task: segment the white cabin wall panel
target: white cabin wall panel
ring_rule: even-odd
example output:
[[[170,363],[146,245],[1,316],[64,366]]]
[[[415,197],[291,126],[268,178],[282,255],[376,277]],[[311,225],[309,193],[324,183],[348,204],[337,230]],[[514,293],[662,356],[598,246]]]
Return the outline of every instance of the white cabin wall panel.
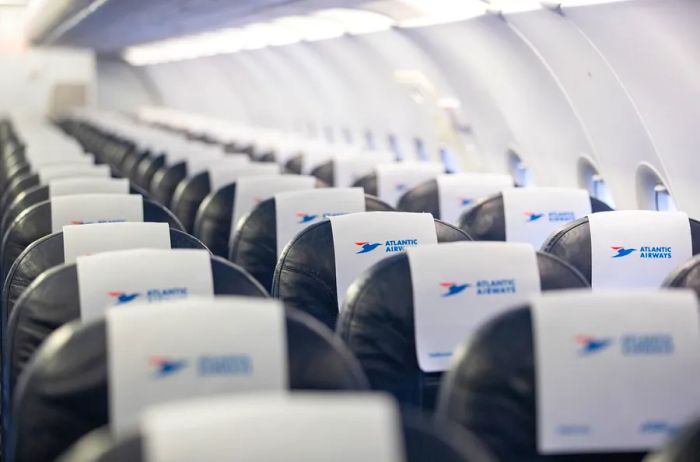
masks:
[[[161,102],[154,87],[150,88],[143,80],[141,68],[132,67],[121,61],[97,59],[97,105],[101,110],[135,112],[140,107],[160,104]]]
[[[604,58],[580,31],[566,16],[549,10],[540,10],[533,12],[509,15],[507,19],[514,29],[520,32],[533,47],[553,73],[576,113],[593,148],[592,152],[580,152],[593,158],[601,174],[610,188],[618,208],[637,208],[635,177],[632,173],[641,160],[658,165],[658,158],[645,128],[623,86]],[[577,169],[577,163],[572,160],[567,166],[568,170]]]
[[[489,15],[460,23],[451,24],[429,30],[430,38],[436,41],[434,47],[450,50],[452,62],[461,67],[485,88],[501,112],[515,138],[506,142],[517,147],[520,155],[531,170],[536,184],[540,186],[572,186],[577,184],[577,175],[574,166],[581,152],[590,152],[591,148],[571,107],[552,76],[536,56],[501,17]],[[444,68],[445,73],[452,69]]]
[[[698,178],[700,173],[700,142],[698,124],[700,116],[700,4],[697,0],[639,0],[627,3],[603,5],[598,9],[572,8],[565,12],[591,40],[606,58],[622,81],[644,122],[660,158],[653,166],[663,174],[679,208],[696,217],[700,216],[700,203],[697,199]]]

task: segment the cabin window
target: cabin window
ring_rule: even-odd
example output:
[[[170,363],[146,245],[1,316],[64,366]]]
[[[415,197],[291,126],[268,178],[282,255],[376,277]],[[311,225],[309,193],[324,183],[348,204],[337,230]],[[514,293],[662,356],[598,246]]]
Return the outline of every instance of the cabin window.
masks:
[[[440,155],[442,162],[446,169],[447,173],[457,173],[461,171],[458,159],[457,158],[453,151],[443,146],[440,150]]]
[[[593,163],[593,161],[585,157],[584,157],[579,160],[579,186],[586,189],[591,196],[605,203],[614,209],[615,206],[614,200],[606,182]]]
[[[330,143],[334,143],[334,132],[333,127],[329,126],[325,126],[324,129],[324,136],[327,142]]]
[[[402,156],[398,141],[395,135],[393,134],[389,134],[387,139],[388,143],[389,150],[394,153],[394,158],[397,162],[402,160]]]
[[[364,135],[365,139],[365,143],[366,149],[370,150],[374,150],[375,149],[374,138],[373,134],[371,130],[366,130]]]
[[[346,144],[351,145],[353,142],[353,138],[351,130],[346,127],[342,129],[343,135]]]
[[[659,184],[654,187],[654,198],[655,206],[656,210],[661,211],[679,211],[673,199],[666,186],[662,184]]]
[[[509,151],[509,164],[511,176],[513,177],[516,187],[529,187],[534,185],[531,172],[528,167],[517,153],[513,151]]]
[[[429,160],[429,156],[425,147],[425,145],[424,141],[420,138],[415,138],[414,141],[415,148],[416,152],[416,156],[419,160],[423,161],[427,161]]]

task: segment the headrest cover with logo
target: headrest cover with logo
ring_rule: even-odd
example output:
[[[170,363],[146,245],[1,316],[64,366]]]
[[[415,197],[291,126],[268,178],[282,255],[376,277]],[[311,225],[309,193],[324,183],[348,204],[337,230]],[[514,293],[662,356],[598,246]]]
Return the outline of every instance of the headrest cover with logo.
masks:
[[[513,186],[513,179],[509,175],[478,173],[465,173],[463,174],[444,174],[416,186],[404,194],[400,199],[398,205],[399,210],[411,212],[427,212],[447,222],[456,224],[462,212],[480,199],[497,193],[502,190]]]
[[[5,234],[2,244],[2,276],[6,275],[13,262],[26,247],[38,239],[52,233],[52,199],[32,206],[19,215],[12,223]],[[161,205],[147,199],[143,199],[143,221],[150,222],[167,222],[171,228],[183,230],[182,226],[176,217],[167,209]]]
[[[234,237],[228,259],[244,268],[270,291],[278,258],[277,241],[276,200],[272,198],[264,201],[254,208],[249,215],[240,221]],[[366,211],[389,211],[393,210],[390,206],[372,196],[365,195],[365,205]]]
[[[4,325],[15,303],[19,297],[30,284],[45,271],[56,266],[66,263],[64,244],[64,232],[59,232],[41,238],[29,245],[15,261],[8,273],[3,290],[3,309],[2,325]],[[103,251],[142,247],[152,247],[156,242],[151,238],[153,228],[162,225],[168,227],[165,223],[125,223],[80,225],[71,228],[86,228],[77,232],[74,239],[81,239],[81,244],[88,244],[93,251],[98,246]],[[192,236],[172,228],[166,228],[169,239],[169,248],[178,249],[206,249],[202,243]],[[85,232],[92,233],[89,228],[95,228],[94,232],[104,237],[105,230],[113,231],[109,234],[110,239],[101,239],[97,241],[83,242],[82,238]],[[142,229],[149,234],[141,239],[138,229]],[[74,263],[74,258],[68,263]]]
[[[81,317],[80,292],[78,281],[77,264],[65,264],[49,270],[31,284],[18,300],[8,322],[7,340],[10,375],[10,383],[12,388],[16,379],[35,350],[50,333],[64,324]],[[240,268],[218,257],[211,257],[211,271],[215,295],[241,295],[259,297],[267,297],[267,293],[250,275]],[[118,295],[114,300],[127,299],[130,294]]]
[[[272,287],[272,294],[282,299],[285,303],[311,314],[329,327],[334,328],[338,315],[338,297],[336,277],[336,257],[334,247],[334,235],[330,220],[310,226],[300,233],[286,248],[281,255],[276,267]],[[455,227],[438,220],[434,220],[437,242],[449,242],[470,240],[469,236]],[[355,242],[348,241],[351,245],[355,246]]]
[[[337,326],[337,332],[360,361],[374,389],[389,391],[402,403],[432,409],[442,372],[422,372],[417,355],[414,292],[408,289],[413,286],[414,269],[409,263],[409,255],[401,254],[386,259],[374,266],[354,282],[350,289]],[[505,287],[504,282],[513,276],[513,263],[509,263],[509,253],[512,248],[515,258],[527,263],[527,249],[524,244],[469,242],[420,247],[415,250],[430,253],[446,262],[453,261],[455,265],[451,279],[455,279],[454,274],[467,272],[485,275],[492,282],[494,295],[484,295],[487,300],[504,296],[511,300],[515,297],[527,297],[532,291],[520,295],[508,294],[505,289],[517,288],[525,292],[525,286],[519,287],[517,283]],[[523,268],[522,279],[538,282],[534,291],[589,287],[582,275],[568,264],[550,255],[538,252],[532,260],[535,274],[529,274],[528,268]],[[433,303],[433,307],[444,299],[466,298],[478,302],[476,293],[478,289],[473,278],[460,285],[450,279],[450,285],[433,284],[438,297]],[[443,265],[432,271],[421,271],[421,280],[440,278]],[[445,321],[444,330],[461,324],[440,316],[435,322]],[[493,269],[481,271],[485,261],[493,262]],[[444,342],[447,331],[437,339]],[[468,336],[466,330],[459,342]],[[487,281],[480,281],[483,288]],[[492,255],[484,258],[484,252]],[[463,292],[472,290],[473,295]],[[466,316],[463,321],[473,319]],[[491,252],[487,246],[494,246]],[[388,324],[393,328],[386,330]],[[436,357],[445,361],[449,359]]]
[[[258,204],[280,192],[314,188],[316,181],[315,177],[298,175],[267,175],[261,176],[239,178],[236,182],[228,185],[208,195],[201,204],[197,212],[194,227],[194,235],[201,239],[214,254],[224,257],[228,257],[228,245],[232,238],[236,224]]]
[[[106,326],[103,319],[87,324],[72,323],[63,327],[42,345],[17,392],[15,429],[8,442],[18,462],[53,459],[90,430],[106,425],[110,421],[108,397],[109,380]],[[355,359],[332,333],[308,316],[293,310],[286,310],[286,325],[288,360],[288,383],[291,390],[363,390],[367,388],[366,379]]]
[[[478,201],[470,208],[465,211],[459,219],[458,226],[473,236],[475,240],[500,241],[507,241],[506,224],[506,218],[502,193]],[[590,197],[590,205],[592,213],[612,210],[607,204],[595,198]],[[561,227],[567,223],[560,223]],[[527,219],[527,216],[522,216]]]
[[[679,288],[687,288],[693,290],[700,298],[700,256],[696,256],[681,265],[669,274],[663,284],[664,287]]]
[[[697,374],[692,357],[699,354],[688,350],[699,341],[696,334],[686,335],[676,345],[682,352],[685,363],[674,363],[675,355],[654,355],[655,348],[666,348],[668,341],[658,342],[652,338],[643,341],[644,334],[664,332],[668,329],[687,328],[697,331],[697,322],[686,323],[688,316],[697,318],[697,302],[686,294],[624,292],[620,293],[561,292],[541,296],[552,301],[550,313],[557,316],[555,324],[536,325],[533,316],[538,315],[531,304],[501,314],[482,327],[466,346],[461,349],[441,386],[436,416],[457,422],[480,438],[500,460],[535,462],[558,460],[629,462],[641,460],[645,451],[630,445],[623,449],[615,446],[630,438],[664,438],[664,432],[639,433],[625,430],[610,430],[609,425],[621,425],[620,421],[635,417],[633,410],[645,409],[654,402],[659,416],[682,407],[684,413],[692,413],[687,404],[698,400],[679,400],[675,393],[698,393],[686,378],[673,381],[673,386],[667,381],[668,365],[675,369],[672,375],[682,374],[682,368],[690,368],[690,374]],[[588,431],[561,426],[560,438],[572,437],[614,439],[595,449],[574,440],[568,442],[580,447],[569,451],[554,451],[542,447],[544,428],[551,434],[557,426],[542,419],[551,419],[551,410],[563,412],[562,418],[570,422],[599,427]],[[653,362],[637,367],[615,350],[648,355],[645,359]],[[536,357],[533,332],[537,334],[538,356],[542,350],[562,358],[559,369],[551,358]],[[623,334],[640,332],[633,340],[626,340]],[[616,376],[614,381],[599,379],[607,375]],[[570,407],[578,408],[578,416],[572,416]],[[552,373],[563,380],[553,384]],[[596,361],[592,361],[582,354],[594,354]],[[624,409],[626,413],[614,413],[609,409]],[[546,379],[548,388],[538,391]],[[582,369],[594,367],[587,376]],[[672,362],[657,369],[668,358]],[[609,370],[602,372],[599,366],[607,366]],[[547,417],[537,414],[547,409]],[[598,341],[595,334],[607,336]],[[567,395],[555,398],[551,393]],[[574,336],[573,331],[587,334]],[[648,394],[639,402],[640,394]],[[577,454],[557,455],[558,452]],[[553,346],[552,340],[562,345]]]
[[[453,462],[496,462],[493,457],[483,444],[467,431],[448,421],[439,422],[428,419],[421,413],[401,410],[402,443],[406,457],[404,462],[424,462],[428,461]],[[141,432],[120,438],[114,438],[106,427],[88,433],[61,456],[56,462],[83,462],[87,460],[98,462],[147,462],[144,452],[145,441]]]
[[[632,211],[618,211],[613,213],[600,214],[597,218],[601,217],[611,223],[603,228],[604,235],[600,237],[605,241],[596,250],[601,252],[600,258],[613,264],[632,259],[634,264],[641,262],[652,267],[658,264],[665,265],[669,260],[665,258],[659,259],[640,259],[642,252],[636,251],[644,247],[666,246],[663,242],[672,239],[677,242],[676,238],[666,235],[664,230],[676,229],[681,225],[678,221],[679,214],[668,212]],[[569,224],[553,235],[543,246],[543,251],[556,255],[578,269],[589,282],[593,282],[593,250],[590,217],[586,217]],[[609,285],[615,284],[619,287],[624,287],[628,284],[636,284],[634,277],[638,277],[639,283],[649,284],[643,279],[653,275],[653,287],[658,287],[669,272],[673,269],[672,265],[662,273],[648,274],[643,271],[624,271],[608,273]],[[680,243],[686,250],[679,249],[672,257],[677,266],[691,256],[683,257],[690,243],[692,255],[700,254],[700,222],[690,218],[689,222],[690,242],[685,241]],[[614,237],[619,230],[619,238]],[[667,223],[663,228],[661,223]]]

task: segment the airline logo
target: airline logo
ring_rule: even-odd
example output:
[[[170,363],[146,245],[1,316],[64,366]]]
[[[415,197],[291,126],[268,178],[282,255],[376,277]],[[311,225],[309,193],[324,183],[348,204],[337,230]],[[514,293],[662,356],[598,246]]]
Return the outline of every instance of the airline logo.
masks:
[[[638,249],[634,248],[628,248],[624,246],[612,246],[611,248],[615,253],[611,258],[623,258],[631,255],[638,251],[638,259],[669,259],[673,258],[672,246],[642,246]]]
[[[467,206],[473,203],[475,201],[471,198],[460,198],[459,201],[460,201],[460,205],[463,207]]]
[[[355,245],[361,247],[355,254],[366,254],[374,251],[383,246],[384,246],[384,253],[391,253],[404,251],[406,247],[418,246],[418,239],[401,239],[399,240],[389,240],[384,242],[386,243],[363,241],[355,242]]]
[[[489,279],[478,280],[475,284],[463,283],[465,284],[460,284],[453,282],[442,282],[439,285],[447,290],[447,292],[443,293],[441,297],[450,297],[459,294],[472,287],[476,288],[473,293],[478,296],[502,295],[509,294],[513,294],[517,293],[517,285],[515,279],[509,279],[497,279],[487,280]]]
[[[148,361],[149,369],[153,371],[153,376],[158,379],[172,377],[185,369],[191,364],[197,365],[195,369],[197,376],[204,378],[212,377],[233,376],[250,376],[253,372],[253,362],[251,356],[244,354],[233,354],[229,355],[203,355],[193,358],[174,358],[163,356],[151,356]]]
[[[454,282],[443,282],[439,284],[439,285],[447,290],[447,292],[443,293],[441,297],[450,297],[458,294],[464,291],[471,286],[468,284],[458,284]]]
[[[319,216],[320,215],[308,214],[304,212],[297,212],[296,215],[299,219],[298,224],[306,224],[316,220]]]
[[[645,356],[652,355],[656,356],[665,355],[672,355],[675,350],[673,336],[669,334],[658,334],[625,334],[621,335],[618,341],[610,337],[598,337],[586,334],[580,334],[575,337],[575,343],[579,345],[579,352],[581,356],[586,356],[601,352],[607,349],[616,343],[619,345],[622,356]]]
[[[580,334],[575,337],[575,343],[579,345],[579,354],[585,356],[600,352],[612,345],[613,341],[611,338],[598,338],[585,334]]]
[[[524,212],[526,219],[527,223],[546,221],[556,223],[570,222],[576,219],[575,213],[571,211],[554,211],[549,213],[541,212]]]
[[[112,291],[107,294],[114,300],[116,305],[128,303],[136,299],[141,294],[137,293],[128,293],[121,291]]]
[[[401,193],[402,193],[408,190],[408,185],[404,183],[399,183],[395,185],[395,191]]]
[[[188,289],[184,287],[172,287],[174,288],[156,289],[150,289],[145,292],[145,294],[138,292],[129,293],[122,291],[109,291],[107,295],[115,301],[115,305],[119,305],[129,303],[142,296],[145,295],[145,299],[149,302],[178,299],[187,297],[188,293]]]
[[[155,378],[160,378],[170,376],[178,372],[186,367],[187,361],[183,359],[175,359],[159,356],[154,356],[149,358],[149,365],[154,372]]]
[[[367,241],[362,241],[364,242],[358,242],[354,243],[361,248],[355,253],[358,254],[364,254],[369,253],[374,251],[382,245],[381,243],[371,243]]]

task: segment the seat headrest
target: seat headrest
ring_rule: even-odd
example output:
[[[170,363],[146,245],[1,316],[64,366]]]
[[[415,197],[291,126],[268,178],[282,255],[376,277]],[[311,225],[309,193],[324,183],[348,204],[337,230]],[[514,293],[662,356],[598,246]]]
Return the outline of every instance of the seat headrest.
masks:
[[[64,249],[63,232],[58,232],[43,237],[30,244],[17,258],[8,272],[2,292],[2,313],[1,324],[4,328],[16,302],[29,285],[45,271],[51,268],[64,264]],[[170,228],[170,242],[173,249],[207,249],[202,243],[194,237],[182,231]]]
[[[211,191],[209,176],[208,172],[203,172],[180,181],[175,190],[170,208],[183,225],[185,230],[189,232],[193,231],[196,213],[200,204]]]
[[[305,157],[302,155],[298,155],[288,159],[284,166],[285,173],[297,174],[301,174],[302,172],[303,158]]]
[[[32,283],[27,288],[17,301],[8,322],[6,350],[6,358],[9,358],[9,388],[13,389],[17,378],[32,354],[49,334],[63,325],[80,317],[80,300],[77,269],[76,264],[64,264],[48,270]],[[237,295],[257,297],[268,297],[267,291],[243,269],[219,257],[211,256],[211,263],[214,291],[215,295]]]
[[[376,173],[372,173],[364,176],[358,179],[353,185],[355,187],[362,187],[366,194],[377,196],[378,194],[378,186],[377,177]]]
[[[440,372],[426,373],[421,370],[418,363],[415,332],[414,305],[410,264],[407,254],[400,254],[385,259],[371,268],[355,281],[353,288],[349,293],[338,323],[336,330],[361,363],[374,389],[390,392],[402,403],[432,410],[442,375]],[[542,291],[590,287],[582,275],[571,266],[554,256],[539,252],[536,256]],[[389,324],[392,328],[386,329]]]
[[[590,284],[592,279],[592,251],[590,226],[588,218],[585,217],[568,224],[550,237],[548,241],[544,243],[542,251],[555,255],[564,260],[579,270]],[[700,222],[692,219],[689,220],[692,243],[692,251],[693,255],[700,254]]]
[[[327,185],[331,186],[335,186],[334,165],[333,159],[316,167],[312,170],[311,174]]]
[[[119,176],[131,179],[134,182],[136,178],[136,169],[140,162],[146,159],[151,160],[146,152],[136,151],[131,151],[124,156],[120,164],[117,168]]]
[[[10,224],[2,241],[2,257],[0,269],[4,278],[15,260],[29,245],[38,239],[50,234],[52,230],[51,200],[50,199],[34,205],[25,210]],[[183,230],[183,226],[171,212],[160,204],[144,198],[143,203],[143,221],[148,222],[167,222],[171,228]]]
[[[681,288],[685,288],[693,290],[700,298],[700,256],[696,256],[680,266],[668,275],[663,284],[664,287]]]
[[[194,223],[193,234],[199,238],[210,250],[213,254],[226,258],[228,255],[228,242],[231,230],[235,195],[236,193],[236,183],[232,183],[208,195],[202,202],[197,211]]]
[[[477,438],[467,431],[448,421],[434,421],[417,412],[405,411],[402,415],[402,436],[407,462],[424,462],[433,460],[443,462],[497,462],[490,452]],[[139,432],[120,438],[113,437],[109,429],[104,427],[89,433],[63,453],[57,462],[83,462],[87,460],[95,462],[138,462],[145,461],[144,452],[144,438]]]
[[[498,241],[506,241],[506,235],[505,216],[503,195],[500,193],[490,197],[480,200],[462,214],[459,220],[459,227],[472,235],[475,240]],[[608,211],[613,210],[606,204],[596,198],[590,197],[592,213]]]
[[[170,166],[160,165],[155,169],[149,182],[149,189],[152,199],[168,207],[171,205],[173,195],[178,185],[187,175],[187,164],[183,161]]]
[[[274,274],[272,284],[272,294],[290,305],[310,314],[331,328],[335,328],[338,315],[335,258],[333,235],[330,221],[325,221],[306,228],[288,245],[280,256]],[[438,242],[450,242],[471,240],[469,235],[453,226],[438,220],[434,220]]]
[[[244,268],[260,282],[266,289],[271,290],[277,259],[276,209],[275,198],[271,198],[262,202],[252,210],[250,214],[242,219],[236,231],[228,257],[233,262]],[[366,211],[393,211],[390,206],[373,196],[365,195],[365,203]]]
[[[77,322],[66,325],[49,338],[37,353],[17,393],[15,418],[9,444],[18,461],[52,460],[85,434],[109,423],[109,390],[106,331],[104,319],[85,324]],[[305,314],[290,310],[286,314],[289,385],[292,390],[366,390],[368,385],[363,373],[353,356],[333,333]]]
[[[450,419],[471,431],[492,450],[498,460],[526,462],[565,461],[593,462],[597,461],[620,462],[641,461],[643,453],[601,453],[568,455],[561,457],[539,455],[537,449],[537,434],[535,372],[531,311],[529,306],[523,306],[497,316],[477,331],[467,348],[459,350],[451,369],[445,376],[441,387],[436,411],[437,417]]]
[[[411,189],[400,197],[397,207],[398,210],[409,212],[421,212],[430,213],[436,217],[440,217],[439,196],[437,180],[433,179],[425,182]]]
[[[145,190],[150,192],[152,179],[158,170],[164,167],[165,163],[165,156],[161,154],[162,155],[144,157],[137,165],[133,173],[133,182],[137,185]],[[169,206],[170,202],[161,202],[164,206]]]

